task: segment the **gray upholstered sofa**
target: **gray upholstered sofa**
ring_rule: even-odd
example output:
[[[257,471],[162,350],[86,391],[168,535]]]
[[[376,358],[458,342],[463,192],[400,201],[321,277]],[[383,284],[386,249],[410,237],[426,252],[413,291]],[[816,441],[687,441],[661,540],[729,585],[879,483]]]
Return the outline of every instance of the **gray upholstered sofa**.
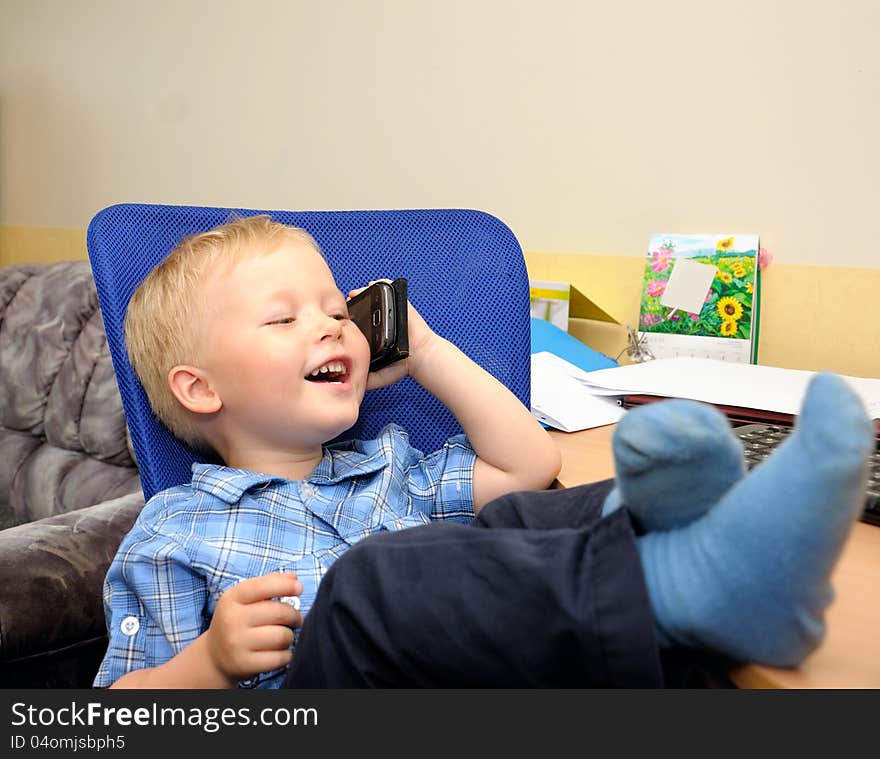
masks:
[[[143,505],[137,469],[133,459],[89,264],[85,261],[43,265],[0,266],[0,687],[89,687],[106,645],[105,625],[101,596],[102,584],[109,562]]]

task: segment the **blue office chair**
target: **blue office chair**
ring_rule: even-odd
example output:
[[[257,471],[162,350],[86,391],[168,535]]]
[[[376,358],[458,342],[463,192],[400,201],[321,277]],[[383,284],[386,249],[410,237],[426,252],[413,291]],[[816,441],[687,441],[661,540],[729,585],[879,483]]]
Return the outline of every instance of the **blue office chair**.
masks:
[[[343,293],[374,279],[407,277],[410,300],[431,326],[507,386],[528,408],[530,399],[530,325],[528,280],[521,249],[510,229],[494,216],[474,210],[327,211],[297,212],[134,204],[121,204],[102,209],[88,225],[87,244],[111,354],[145,497],[191,479],[191,465],[200,458],[175,438],[153,414],[128,359],[124,344],[124,317],[130,296],[149,270],[159,263],[182,237],[223,224],[233,215],[268,213],[280,223],[306,228],[319,244]],[[461,431],[451,413],[409,378],[390,387],[366,393],[359,421],[342,438],[373,438],[391,420],[408,430],[413,446],[426,452],[435,450],[447,437]]]

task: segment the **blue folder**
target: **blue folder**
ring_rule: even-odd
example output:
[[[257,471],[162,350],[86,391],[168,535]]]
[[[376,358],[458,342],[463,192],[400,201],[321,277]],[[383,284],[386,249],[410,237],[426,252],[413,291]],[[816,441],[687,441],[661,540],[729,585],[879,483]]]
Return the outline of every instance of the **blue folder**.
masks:
[[[531,353],[550,352],[586,371],[609,368],[619,366],[618,362],[604,354],[591,348],[550,322],[542,319],[531,317]]]

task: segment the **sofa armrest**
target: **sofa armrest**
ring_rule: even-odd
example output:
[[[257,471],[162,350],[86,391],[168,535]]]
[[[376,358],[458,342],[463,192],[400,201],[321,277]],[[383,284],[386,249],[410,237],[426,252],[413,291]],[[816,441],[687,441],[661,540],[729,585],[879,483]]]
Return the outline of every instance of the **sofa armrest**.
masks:
[[[137,492],[88,507],[0,531],[0,622],[0,666],[42,656],[104,636],[106,629],[102,600],[102,588],[105,575],[122,539],[132,526],[144,503],[142,494]]]

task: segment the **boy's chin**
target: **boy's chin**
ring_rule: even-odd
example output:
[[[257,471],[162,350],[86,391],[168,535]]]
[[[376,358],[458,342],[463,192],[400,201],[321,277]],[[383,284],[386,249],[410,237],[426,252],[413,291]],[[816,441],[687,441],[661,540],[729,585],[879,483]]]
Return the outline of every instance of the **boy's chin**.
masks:
[[[336,439],[356,424],[359,418],[359,414],[354,414],[348,417],[339,419],[337,424],[327,426],[324,431],[324,438],[323,442],[328,442]]]

